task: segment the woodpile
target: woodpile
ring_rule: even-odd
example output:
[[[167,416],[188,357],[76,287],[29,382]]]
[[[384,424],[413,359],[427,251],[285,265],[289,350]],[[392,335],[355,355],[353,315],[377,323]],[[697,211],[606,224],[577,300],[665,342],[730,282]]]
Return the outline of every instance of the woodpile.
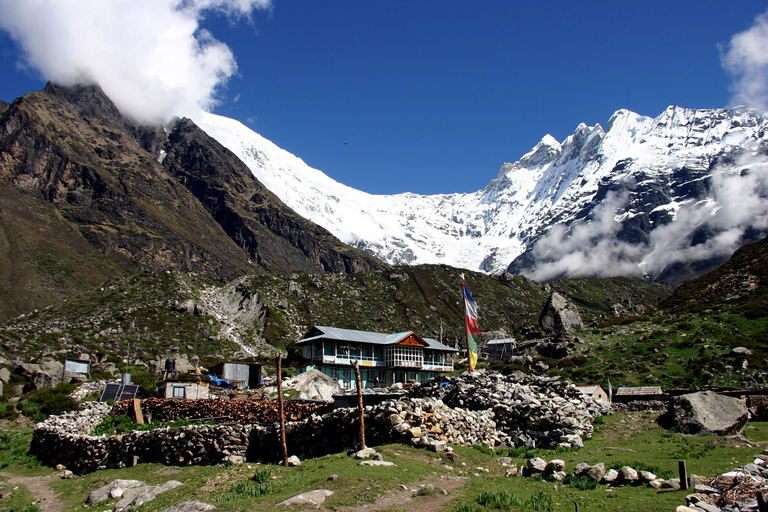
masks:
[[[279,418],[277,401],[267,400],[192,400],[148,398],[141,401],[141,408],[145,418],[165,422],[182,419],[195,420],[210,420],[231,421],[243,424],[266,424],[276,422]],[[307,400],[286,400],[285,405],[286,421],[300,421],[314,414],[322,414],[330,409],[330,403]],[[114,405],[112,415],[125,415],[133,417],[133,401],[123,401]]]

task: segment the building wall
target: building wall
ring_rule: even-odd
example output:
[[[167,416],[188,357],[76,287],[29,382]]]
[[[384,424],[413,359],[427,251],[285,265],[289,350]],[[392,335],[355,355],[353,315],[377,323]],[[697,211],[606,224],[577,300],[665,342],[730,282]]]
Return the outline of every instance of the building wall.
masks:
[[[209,399],[209,388],[207,383],[202,382],[198,383],[194,382],[164,382],[157,387],[161,398],[179,398],[191,400]],[[180,392],[183,391],[183,396]]]

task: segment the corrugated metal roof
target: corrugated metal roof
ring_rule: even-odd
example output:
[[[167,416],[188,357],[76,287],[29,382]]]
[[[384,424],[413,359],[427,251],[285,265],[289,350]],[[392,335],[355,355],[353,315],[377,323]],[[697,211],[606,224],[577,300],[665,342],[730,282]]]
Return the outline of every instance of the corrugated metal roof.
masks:
[[[516,344],[516,339],[514,338],[508,338],[504,339],[498,339],[490,340],[487,342],[487,346],[500,345],[512,344]]]
[[[428,348],[432,349],[445,351],[458,352],[458,349],[453,348],[449,346],[445,345],[438,341],[430,338],[423,338],[428,344]]]
[[[596,386],[576,386],[580,393],[584,394],[591,395],[598,389],[598,386],[594,385]]]
[[[662,388],[658,386],[643,386],[639,387],[622,387],[617,390],[614,396],[627,396],[650,395],[659,395],[663,394]]]
[[[413,333],[413,331],[408,331],[392,334],[380,333],[323,326],[314,326],[312,330],[317,330],[323,333],[317,335],[301,339],[296,344],[303,344],[312,341],[324,339],[330,340],[385,345],[395,344]],[[457,351],[433,339],[422,338],[427,344],[429,349],[448,351]]]

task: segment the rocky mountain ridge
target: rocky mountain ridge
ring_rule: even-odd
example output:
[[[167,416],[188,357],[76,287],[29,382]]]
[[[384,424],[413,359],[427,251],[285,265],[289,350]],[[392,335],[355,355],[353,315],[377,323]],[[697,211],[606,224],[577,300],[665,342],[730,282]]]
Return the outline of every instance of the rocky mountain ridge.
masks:
[[[180,120],[168,127],[139,125],[124,117],[97,86],[59,87],[49,83],[45,90],[28,94],[0,109],[0,194],[2,198],[0,271],[4,293],[0,302],[0,319],[62,301],[109,278],[142,271],[155,271],[178,268],[194,270],[224,282],[246,274],[283,273],[299,270],[314,272],[352,272],[384,267],[381,262],[340,242],[325,230],[296,214],[261,184],[237,158],[189,121]]]
[[[624,110],[616,111],[605,127],[581,125],[561,143],[549,135],[515,163],[506,163],[485,189],[467,194],[418,195],[409,193],[381,196],[368,194],[340,184],[232,119],[206,114],[196,121],[201,127],[242,159],[256,176],[298,213],[327,228],[342,240],[395,265],[437,263],[494,273],[507,270],[540,280],[583,275],[635,275],[677,284],[722,262],[741,244],[766,235],[766,192],[743,177],[765,178],[768,159],[767,120],[764,112],[737,107],[729,109],[693,109],[671,106],[655,119]],[[748,215],[733,215],[745,203],[737,204],[729,191],[737,187],[756,205]]]

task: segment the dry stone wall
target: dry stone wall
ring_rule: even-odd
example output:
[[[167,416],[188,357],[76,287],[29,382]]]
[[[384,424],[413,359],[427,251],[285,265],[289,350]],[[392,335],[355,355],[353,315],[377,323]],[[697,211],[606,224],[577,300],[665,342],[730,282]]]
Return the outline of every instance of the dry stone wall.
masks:
[[[369,446],[397,441],[442,452],[449,445],[527,446],[532,447],[578,446],[592,434],[592,419],[606,411],[604,406],[580,395],[574,386],[556,379],[528,376],[521,373],[505,376],[492,372],[479,371],[457,377],[432,381],[410,389],[402,398],[366,407],[366,441]],[[50,418],[36,427],[31,450],[47,465],[63,464],[73,471],[81,473],[108,467],[121,467],[138,462],[156,462],[175,465],[212,464],[249,460],[280,461],[282,454],[274,411],[276,402],[199,401],[154,400],[141,403],[155,418],[174,419],[181,417],[228,416],[236,419],[225,425],[198,425],[145,431],[110,437],[88,435],[111,411],[103,404],[90,404],[83,411]],[[286,423],[286,435],[289,454],[307,458],[353,449],[359,441],[358,411],[350,407],[322,413],[327,409],[300,401],[288,401],[288,416],[297,419]],[[128,412],[126,404],[118,404],[112,414]]]
[[[251,432],[257,427],[251,424],[215,425],[196,425],[172,428],[164,428],[148,431],[135,431],[129,434],[110,436],[93,436],[89,434],[96,425],[109,415],[111,408],[100,403],[89,403],[83,411],[52,417],[36,426],[31,445],[31,451],[44,463],[51,466],[62,464],[75,473],[86,473],[100,469],[124,467],[140,462],[153,462],[171,465],[208,465],[231,461],[236,462],[245,460]]]

